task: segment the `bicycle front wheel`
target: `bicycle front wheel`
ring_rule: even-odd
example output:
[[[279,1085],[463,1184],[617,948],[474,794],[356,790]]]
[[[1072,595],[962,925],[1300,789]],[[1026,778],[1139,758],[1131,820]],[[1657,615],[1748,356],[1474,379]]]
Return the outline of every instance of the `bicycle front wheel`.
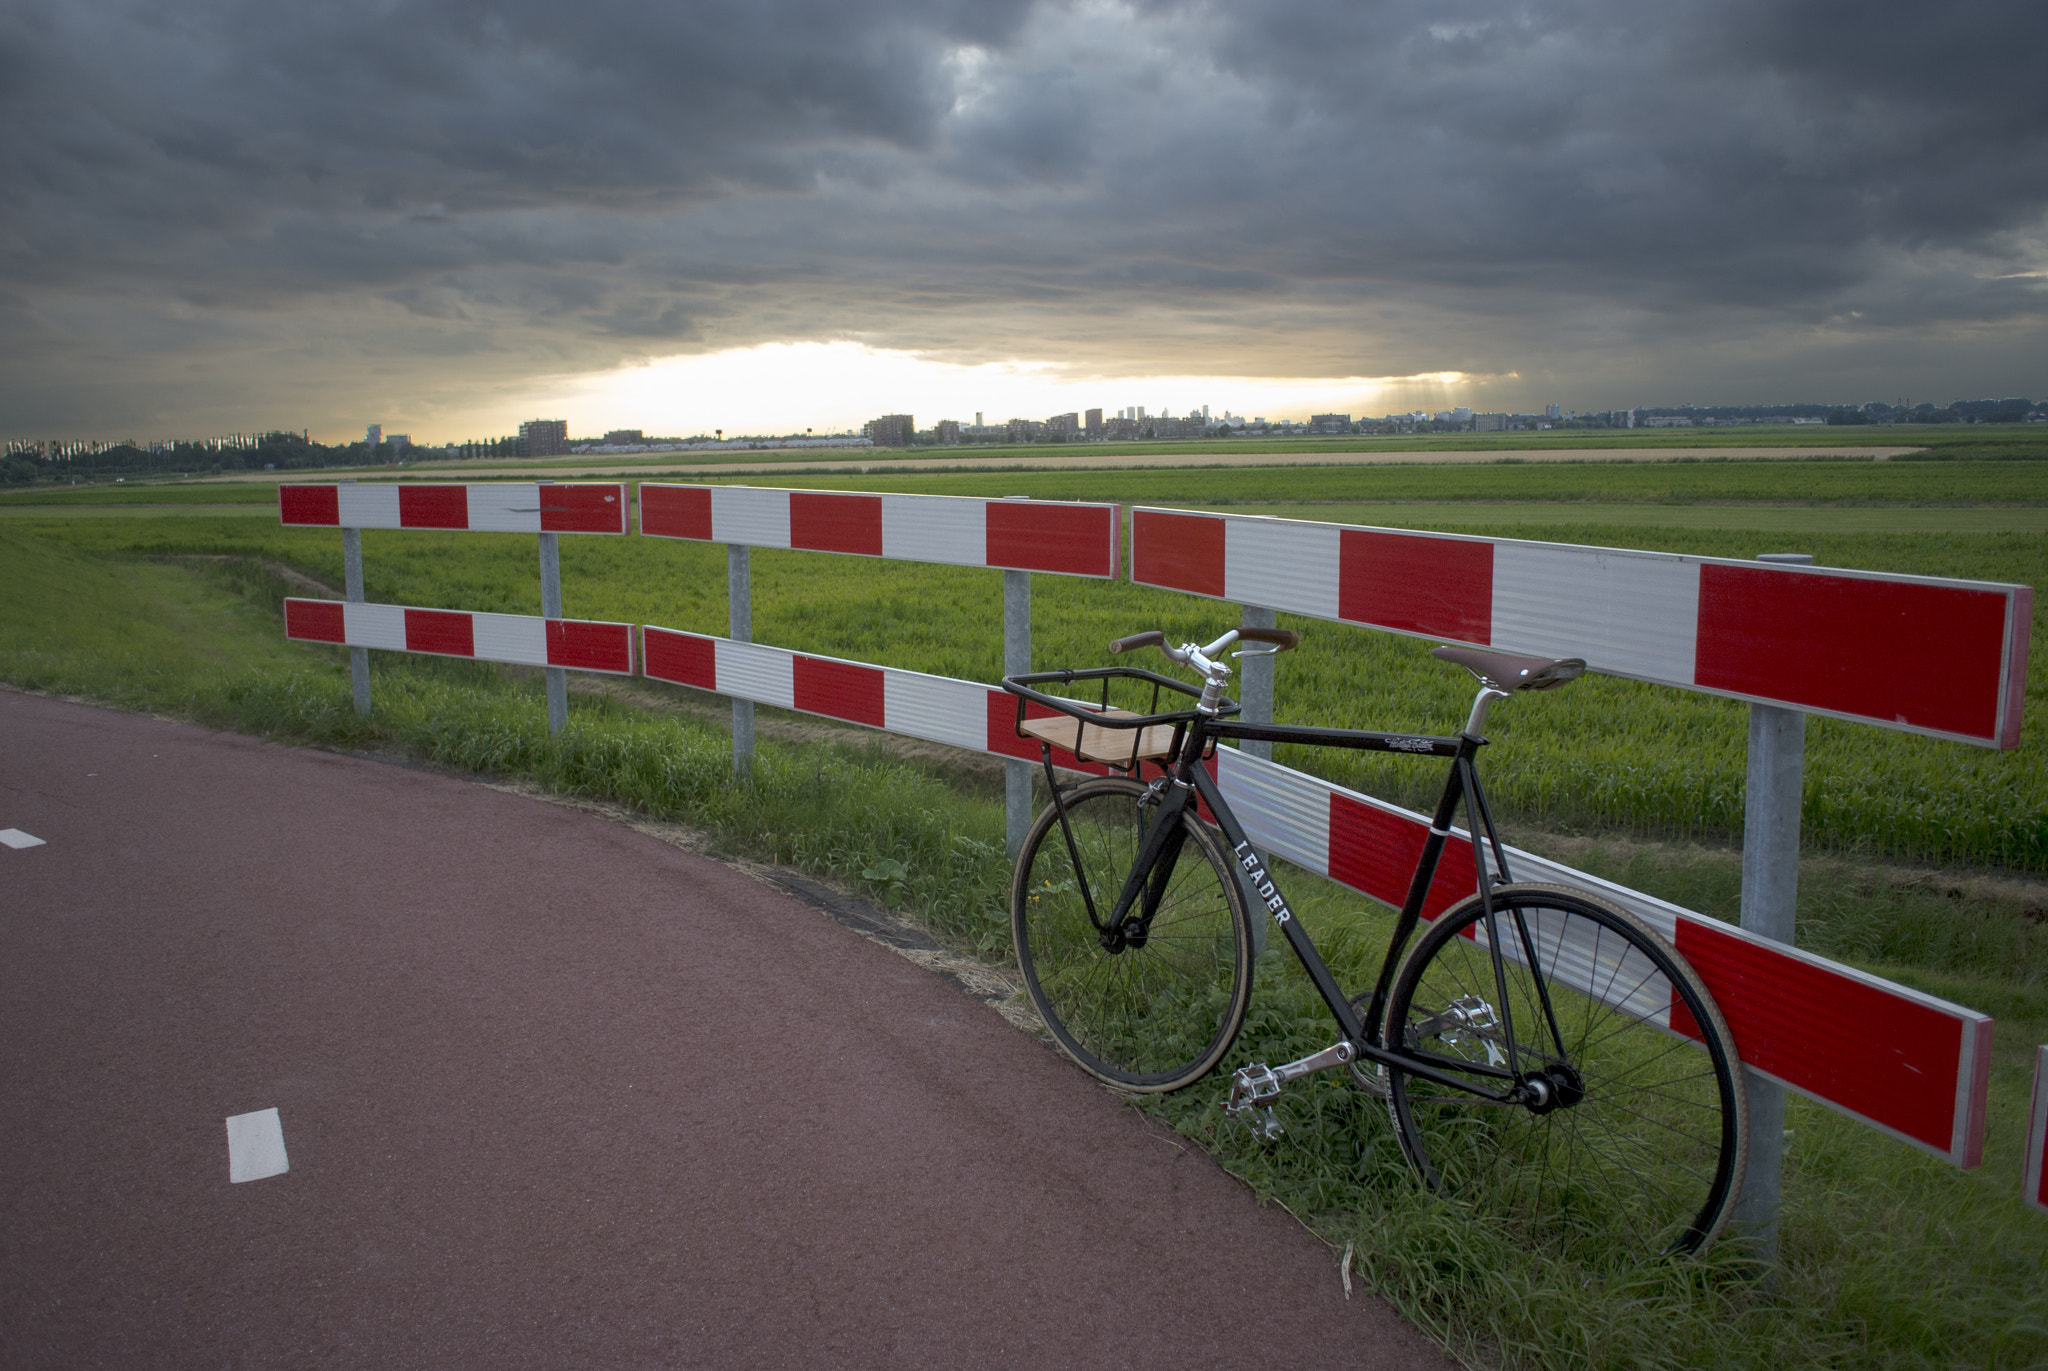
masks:
[[[1126,777],[1085,782],[1063,796],[1067,827],[1053,806],[1040,814],[1020,854],[1012,889],[1012,925],[1019,966],[1033,1004],[1063,1051],[1096,1077],[1127,1092],[1154,1093],[1182,1088],[1211,1070],[1231,1046],[1246,1012],[1252,981],[1249,914],[1228,853],[1215,832],[1189,809],[1178,819],[1179,835],[1149,879],[1158,891],[1157,910],[1135,938],[1105,938],[1095,919],[1107,922],[1160,806],[1144,802],[1146,787]]]
[[[1499,1094],[1515,1084],[1497,1072],[1540,1081],[1541,1103],[1498,1104],[1400,1070],[1389,1071],[1389,1105],[1406,1155],[1424,1183],[1441,1195],[1506,1223],[1517,1240],[1562,1248],[1595,1265],[1703,1250],[1720,1231],[1739,1189],[1747,1148],[1745,1101],[1731,1034],[1703,983],[1664,938],[1619,907],[1563,887],[1509,884],[1493,891],[1494,927],[1503,945],[1498,978],[1484,912],[1477,895],[1448,910],[1414,944],[1397,976],[1388,1005],[1386,1042]]]

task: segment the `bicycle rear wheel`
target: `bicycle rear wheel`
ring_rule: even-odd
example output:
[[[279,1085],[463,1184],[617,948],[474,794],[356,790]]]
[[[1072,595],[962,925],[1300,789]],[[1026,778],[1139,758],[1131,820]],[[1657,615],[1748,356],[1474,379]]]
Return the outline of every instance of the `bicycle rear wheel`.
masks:
[[[1184,810],[1170,874],[1144,936],[1128,945],[1107,947],[1081,893],[1084,879],[1098,916],[1107,921],[1159,806],[1141,803],[1147,789],[1133,779],[1107,778],[1084,783],[1064,795],[1063,803],[1080,863],[1078,872],[1056,809],[1049,807],[1039,815],[1019,857],[1012,889],[1012,926],[1019,964],[1031,1000],[1059,1045],[1083,1068],[1120,1089],[1148,1094],[1179,1089],[1210,1071],[1229,1048],[1244,1018],[1252,983],[1249,914],[1227,852],[1212,828]]]
[[[1386,1041],[1499,1093],[1512,1082],[1482,1076],[1474,1067],[1510,1067],[1523,1078],[1540,1077],[1550,1097],[1546,1107],[1495,1103],[1396,1069],[1388,1072],[1389,1104],[1404,1150],[1421,1179],[1437,1193],[1504,1222],[1518,1240],[1560,1247],[1595,1265],[1704,1250],[1721,1230],[1739,1189],[1747,1148],[1745,1101],[1732,1037],[1705,987],[1671,945],[1632,914],[1561,886],[1507,885],[1493,891],[1495,926],[1504,944],[1502,999],[1481,904],[1476,895],[1442,914],[1408,952],[1389,998]]]

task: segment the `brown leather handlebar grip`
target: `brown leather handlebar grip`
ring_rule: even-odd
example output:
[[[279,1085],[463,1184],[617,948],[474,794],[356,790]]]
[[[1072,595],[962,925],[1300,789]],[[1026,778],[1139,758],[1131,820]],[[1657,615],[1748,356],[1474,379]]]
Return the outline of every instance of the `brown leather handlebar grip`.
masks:
[[[1275,628],[1241,627],[1239,631],[1239,640],[1272,643],[1280,651],[1290,650],[1298,645],[1298,635],[1295,631]]]
[[[1131,635],[1114,641],[1108,646],[1111,654],[1119,654],[1149,646],[1162,646],[1167,642],[1163,631],[1154,630]]]

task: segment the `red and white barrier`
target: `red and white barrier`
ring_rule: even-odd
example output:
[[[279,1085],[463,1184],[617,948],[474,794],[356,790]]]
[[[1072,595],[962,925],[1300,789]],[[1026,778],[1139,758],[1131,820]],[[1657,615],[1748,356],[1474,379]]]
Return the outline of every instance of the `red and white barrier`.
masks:
[[[2017,747],[2032,614],[2032,587],[1234,515],[1212,515],[1140,508],[1132,514],[1132,579],[1139,583],[1437,640],[1545,655],[1584,657],[1597,671],[1984,745]]]
[[[1119,507],[1113,504],[809,491],[737,486],[701,486],[643,483],[639,488],[642,534],[759,547],[808,550],[944,564],[1111,578],[1120,572]]]
[[[526,533],[571,533],[623,535],[629,532],[626,489],[622,484],[573,483],[433,484],[378,484],[288,484],[279,486],[280,516],[284,525],[377,529],[451,530]]]
[[[1705,981],[1729,1023],[1744,1062],[1782,1084],[1964,1168],[1981,1162],[1992,1021],[1981,1015],[1522,851],[1509,849],[1516,878],[1570,885],[1610,899],[1642,917],[1676,945]],[[1015,696],[974,683],[648,626],[643,628],[644,673],[650,677],[998,755],[1038,760],[1037,743],[1015,736]],[[1217,749],[1216,780],[1257,845],[1397,909],[1429,829],[1425,817],[1228,747]],[[1580,987],[1592,993],[1618,983],[1632,987],[1624,1008],[1683,1034],[1688,1028],[1662,980],[1592,972],[1590,959]],[[1461,831],[1447,847],[1424,911],[1432,918],[1477,887],[1470,839]],[[1062,765],[1100,773],[1068,756]]]
[[[322,600],[288,598],[284,603],[286,636],[293,640],[470,658],[486,661],[632,675],[635,670],[631,624]]]
[[[1730,1026],[1744,1064],[1790,1088],[1967,1169],[1981,1163],[1993,1022],[1991,1018],[1511,847],[1510,870],[1518,880],[1565,884],[1607,898],[1636,914],[1671,941],[1707,984]],[[1220,748],[1217,780],[1255,844],[1397,909],[1429,829],[1428,818],[1240,751]],[[1432,918],[1476,888],[1477,872],[1469,836],[1459,831],[1447,846],[1424,912]],[[1641,1016],[1685,1033],[1682,1009],[1674,1023],[1669,988],[1652,982],[1633,994],[1629,1005]]]
[[[1037,743],[1015,735],[1015,697],[997,688],[955,679],[796,652],[776,647],[649,626],[642,628],[643,675],[768,705],[832,718],[977,751],[1037,761]],[[1080,769],[1101,772],[1106,768],[1080,763]],[[1034,705],[1033,714],[1052,714]]]
[[[2048,1044],[2037,1048],[2036,1070],[2033,1087],[2024,1174],[2023,1197],[2029,1205],[2043,1212],[2048,1212]]]

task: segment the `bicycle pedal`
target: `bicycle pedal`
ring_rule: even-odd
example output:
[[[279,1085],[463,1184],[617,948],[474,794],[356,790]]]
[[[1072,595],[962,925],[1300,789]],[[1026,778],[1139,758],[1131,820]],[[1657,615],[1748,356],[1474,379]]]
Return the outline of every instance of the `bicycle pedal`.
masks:
[[[1247,1121],[1254,1136],[1269,1141],[1282,1137],[1284,1129],[1277,1119],[1269,1102],[1278,1096],[1285,1079],[1268,1065],[1261,1063],[1242,1068],[1233,1074],[1230,1095],[1225,1107],[1226,1117],[1234,1117],[1249,1112],[1254,1116]]]

